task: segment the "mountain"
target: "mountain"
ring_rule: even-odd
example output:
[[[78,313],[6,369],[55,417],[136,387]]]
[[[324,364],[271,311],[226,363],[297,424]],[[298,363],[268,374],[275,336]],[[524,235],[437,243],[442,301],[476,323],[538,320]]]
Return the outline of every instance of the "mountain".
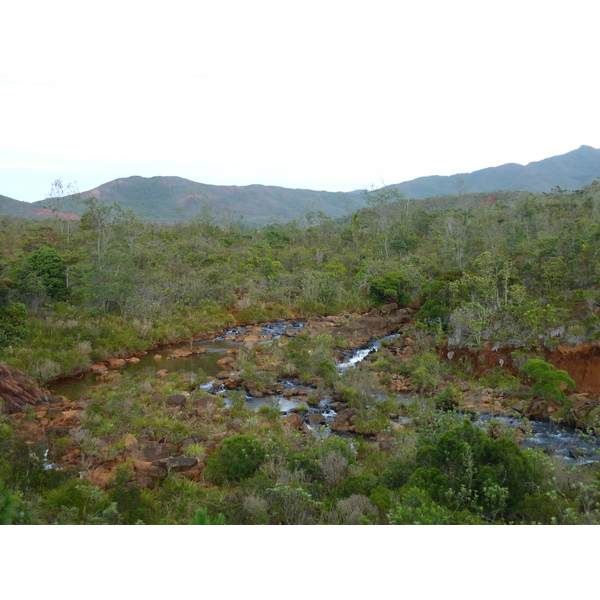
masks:
[[[115,180],[80,194],[80,200],[71,200],[68,210],[80,214],[86,209],[82,199],[93,197],[108,203],[116,202],[133,211],[136,215],[150,219],[169,222],[188,219],[200,213],[209,205],[218,216],[229,212],[235,217],[242,215],[247,224],[262,224],[278,220],[283,221],[304,217],[309,212],[321,211],[329,216],[335,217],[347,214],[345,194],[331,192],[296,189],[259,185],[237,186],[219,186],[194,182],[183,178],[159,176],[148,178],[134,176]],[[38,207],[52,206],[52,200],[42,200],[32,204]],[[358,199],[356,208],[363,206],[365,202]]]
[[[310,212],[321,212],[330,217],[342,216],[365,206],[365,198],[360,190],[348,193],[306,190],[262,185],[234,186],[221,186],[198,183],[179,177],[161,176],[148,178],[133,176],[115,180],[80,194],[78,199],[46,200],[28,203],[0,196],[0,215],[40,218],[59,214],[65,218],[76,218],[85,211],[84,198],[95,197],[110,204],[116,202],[133,211],[137,216],[159,221],[171,222],[189,219],[210,207],[215,215],[230,214],[234,217],[243,216],[245,224],[256,225],[305,217]],[[545,192],[557,187],[567,190],[580,189],[600,177],[600,150],[587,146],[582,146],[575,151],[524,165],[513,163],[450,176],[434,176],[422,177],[390,186],[395,187],[409,198],[420,199],[503,190]]]
[[[61,212],[42,205],[40,202],[34,203],[24,202],[0,195],[0,216],[4,216],[17,217],[31,219],[40,219],[59,216],[66,219],[76,220],[79,219],[79,215],[72,212]]]
[[[559,187],[566,190],[580,189],[600,177],[600,150],[587,146],[582,146],[576,150],[560,155],[523,165],[513,163],[487,168],[469,173],[463,173],[450,176],[427,176],[400,183],[393,186],[410,198],[419,199],[448,195],[505,190],[543,192],[549,192],[552,188]]]

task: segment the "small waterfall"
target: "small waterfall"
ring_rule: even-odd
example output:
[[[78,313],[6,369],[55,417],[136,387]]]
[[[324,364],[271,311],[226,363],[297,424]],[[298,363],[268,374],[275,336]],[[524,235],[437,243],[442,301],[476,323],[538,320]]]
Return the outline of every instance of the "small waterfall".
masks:
[[[379,341],[375,341],[369,343],[367,347],[362,349],[354,350],[349,358],[344,362],[338,364],[338,369],[340,373],[348,368],[357,364],[363,360],[372,352],[378,349],[380,344]]]

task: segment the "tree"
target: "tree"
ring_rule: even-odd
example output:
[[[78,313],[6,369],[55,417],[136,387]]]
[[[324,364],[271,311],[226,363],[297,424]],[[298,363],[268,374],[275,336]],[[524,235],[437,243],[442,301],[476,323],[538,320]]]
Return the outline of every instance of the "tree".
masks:
[[[406,306],[410,300],[410,294],[408,290],[410,287],[410,280],[401,272],[397,271],[393,271],[371,280],[370,285],[371,293],[377,302],[396,302],[401,306]]]
[[[546,399],[555,400],[564,405],[566,399],[565,388],[570,391],[574,390],[576,386],[574,380],[570,377],[566,371],[557,369],[551,364],[539,359],[529,359],[521,369],[531,378],[537,380],[532,386],[532,391]]]
[[[62,179],[55,179],[52,183],[50,192],[47,194],[46,199],[50,200],[49,205],[52,211],[57,216],[61,233],[66,234],[68,246],[70,243],[71,227],[72,219],[76,218],[73,214],[68,214],[73,208],[74,201],[79,198],[79,193],[76,183],[63,184]]]
[[[66,282],[66,266],[64,261],[54,248],[47,246],[43,246],[29,254],[24,267],[19,273],[20,288],[24,288],[24,283],[30,275],[37,276],[41,281],[49,298],[53,300],[64,300],[68,295],[68,290]]]

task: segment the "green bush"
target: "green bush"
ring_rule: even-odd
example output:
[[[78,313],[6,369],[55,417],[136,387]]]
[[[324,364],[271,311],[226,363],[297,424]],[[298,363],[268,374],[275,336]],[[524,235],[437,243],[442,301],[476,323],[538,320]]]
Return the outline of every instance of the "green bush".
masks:
[[[465,507],[475,511],[481,510],[490,520],[513,512],[526,495],[531,492],[540,481],[540,472],[533,452],[520,449],[514,441],[504,438],[495,440],[489,437],[480,429],[465,419],[462,424],[440,435],[430,444],[421,446],[417,455],[417,461],[421,468],[416,470],[409,480],[411,485],[425,489],[433,499],[440,501],[445,497],[455,509]]]
[[[447,384],[444,391],[434,396],[435,405],[438,410],[448,411],[457,408],[460,397],[460,392],[451,384]]]
[[[208,458],[207,463],[206,474],[213,483],[234,482],[251,477],[257,470],[265,456],[265,451],[261,442],[248,435],[242,434],[236,434],[224,440],[222,445],[218,452]]]
[[[215,519],[213,520],[209,517],[207,509],[203,508],[198,508],[195,513],[193,518],[187,524],[194,525],[225,525],[225,518],[223,513],[219,513]]]
[[[7,306],[0,306],[0,347],[4,347],[22,342],[28,332],[27,321],[27,310],[24,304],[20,303],[12,303]]]
[[[537,380],[532,386],[532,391],[546,399],[555,400],[564,405],[566,398],[565,389],[572,391],[576,388],[576,384],[566,371],[557,369],[551,364],[539,359],[529,359],[521,369],[531,378]]]
[[[433,501],[423,490],[413,487],[409,487],[403,491],[402,501],[397,503],[388,515],[389,522],[393,525],[435,525],[458,524],[480,524],[481,521],[465,510],[458,512],[449,509]]]
[[[397,302],[399,306],[406,306],[410,301],[410,281],[406,275],[398,271],[393,271],[379,277],[371,279],[370,284],[371,295],[376,302],[382,304],[390,302]]]
[[[66,284],[66,266],[61,256],[57,253],[55,249],[47,246],[44,246],[32,252],[31,252],[27,259],[25,266],[18,274],[20,280],[24,280],[30,275],[35,275],[40,277],[47,293],[48,297],[54,300],[66,299],[69,291]]]

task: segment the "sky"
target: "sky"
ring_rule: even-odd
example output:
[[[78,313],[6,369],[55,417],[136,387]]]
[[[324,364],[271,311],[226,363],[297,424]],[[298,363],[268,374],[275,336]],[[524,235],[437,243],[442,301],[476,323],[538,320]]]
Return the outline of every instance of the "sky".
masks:
[[[600,127],[595,86],[597,75],[597,8],[594,0],[414,1],[245,0],[143,1],[22,0],[3,3],[0,13],[3,29],[0,44],[0,195],[30,202],[48,197],[55,178],[84,192],[117,177],[172,175],[219,186],[258,184],[331,191],[347,191],[402,182],[421,176],[463,173],[511,162],[525,164],[589,145],[600,149]]]

